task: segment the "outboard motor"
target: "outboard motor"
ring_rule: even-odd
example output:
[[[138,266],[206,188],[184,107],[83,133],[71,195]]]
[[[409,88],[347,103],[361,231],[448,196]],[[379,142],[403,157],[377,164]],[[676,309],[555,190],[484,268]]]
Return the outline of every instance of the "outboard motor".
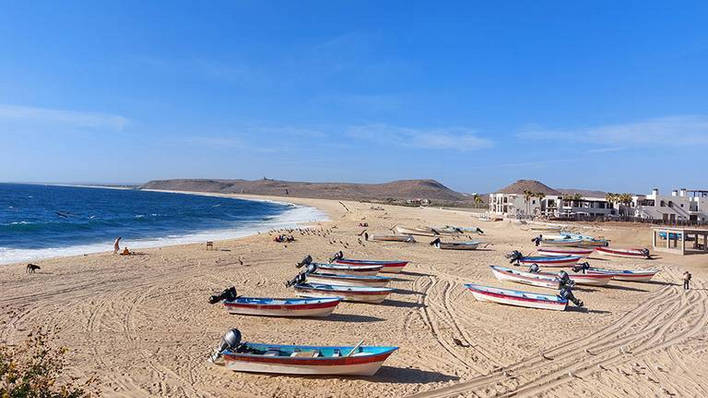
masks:
[[[586,272],[590,267],[590,266],[588,262],[583,262],[585,263],[576,264],[578,265],[572,267],[572,270],[575,272],[582,272],[584,275]]]
[[[317,264],[313,263],[309,263],[311,264],[308,264],[306,270],[303,272],[306,274],[310,274],[316,272],[318,268]]]
[[[644,248],[641,251],[641,252],[647,259],[651,259],[650,253],[648,249]]]
[[[484,234],[484,231],[478,227],[476,228],[476,232],[480,234]]]
[[[569,286],[564,286],[560,291],[558,295],[558,297],[569,300],[570,301],[579,307],[583,307],[584,303],[580,300],[575,297],[572,292],[572,288]]]
[[[306,279],[307,272],[301,272],[303,273],[299,273],[291,280],[286,282],[285,285],[286,287],[290,287],[295,285],[304,283]]]
[[[233,286],[226,289],[217,295],[212,295],[209,299],[209,304],[213,304],[217,303],[221,301],[229,301],[234,300],[238,297],[237,292],[234,286]]]
[[[296,264],[296,267],[299,268],[311,264],[313,260],[311,256],[312,255],[307,255],[302,261]]]
[[[534,246],[539,246],[543,239],[542,235],[540,235],[530,240],[536,245]]]
[[[241,347],[241,340],[242,336],[240,331],[234,327],[224,334],[221,339],[219,345],[215,349],[210,358],[210,361],[214,363],[223,364],[222,356],[223,352],[227,350],[236,351]]]
[[[343,258],[343,252],[341,251],[339,251],[335,253],[332,258],[329,259],[330,264],[331,263],[335,261]],[[368,236],[367,234],[366,240],[368,240]]]
[[[432,246],[439,247],[440,242],[441,242],[440,238],[436,238],[436,239],[430,242],[429,244]]]
[[[534,263],[530,266],[529,267],[528,272],[533,273],[537,273],[541,270],[540,269],[538,265],[539,264]]]
[[[510,253],[504,256],[509,259],[510,264],[512,264],[516,261],[518,266],[518,261],[523,257],[522,253],[517,250],[515,250]]]

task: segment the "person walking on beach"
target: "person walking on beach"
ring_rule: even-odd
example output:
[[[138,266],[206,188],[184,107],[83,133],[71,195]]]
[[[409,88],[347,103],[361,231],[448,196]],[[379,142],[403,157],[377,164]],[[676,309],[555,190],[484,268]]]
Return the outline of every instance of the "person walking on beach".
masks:
[[[690,288],[690,282],[692,275],[687,271],[685,271],[683,275],[683,284],[684,290],[689,290]]]
[[[123,237],[117,237],[114,243],[114,252],[112,253],[116,254],[119,253],[120,249],[119,243],[122,238]]]

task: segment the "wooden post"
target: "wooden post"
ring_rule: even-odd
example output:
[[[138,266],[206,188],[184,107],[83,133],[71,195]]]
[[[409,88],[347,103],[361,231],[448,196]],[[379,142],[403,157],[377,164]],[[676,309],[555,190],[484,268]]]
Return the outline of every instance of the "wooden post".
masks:
[[[657,233],[658,232],[654,229],[652,229],[652,246],[655,250],[656,249]]]
[[[685,255],[686,251],[686,238],[687,240],[686,231],[684,230],[682,230],[681,237],[681,254],[684,255]]]

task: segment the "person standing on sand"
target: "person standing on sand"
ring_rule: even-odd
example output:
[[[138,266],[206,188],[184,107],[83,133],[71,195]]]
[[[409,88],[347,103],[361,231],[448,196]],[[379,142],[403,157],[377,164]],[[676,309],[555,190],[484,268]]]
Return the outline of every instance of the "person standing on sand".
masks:
[[[684,290],[689,290],[690,288],[690,282],[692,275],[687,271],[685,271],[683,275],[683,284]]]
[[[120,248],[119,243],[122,238],[123,237],[117,237],[114,243],[114,252],[112,253],[116,254],[119,253]]]

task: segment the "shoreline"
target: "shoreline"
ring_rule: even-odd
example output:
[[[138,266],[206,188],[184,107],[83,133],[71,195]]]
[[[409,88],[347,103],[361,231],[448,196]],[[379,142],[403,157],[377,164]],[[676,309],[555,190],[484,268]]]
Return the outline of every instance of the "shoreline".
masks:
[[[172,237],[156,237],[132,241],[128,240],[123,241],[121,247],[127,247],[131,249],[148,249],[189,245],[208,241],[221,242],[241,239],[274,229],[283,228],[294,228],[306,226],[310,224],[330,221],[331,217],[326,211],[313,205],[273,200],[269,198],[256,195],[239,195],[182,191],[154,190],[144,190],[142,191],[180,194],[197,196],[218,197],[258,202],[267,202],[294,207],[290,209],[286,209],[280,214],[269,220],[254,225],[233,229],[210,229],[194,232]],[[10,266],[27,262],[38,262],[63,258],[78,257],[93,254],[103,254],[112,252],[112,242],[89,243],[63,247],[55,247],[36,249],[5,249],[5,253],[16,253],[6,260],[0,257],[0,267]],[[129,188],[48,184],[32,184],[84,188],[130,190]],[[303,209],[310,213],[295,216],[292,220],[293,213]]]

